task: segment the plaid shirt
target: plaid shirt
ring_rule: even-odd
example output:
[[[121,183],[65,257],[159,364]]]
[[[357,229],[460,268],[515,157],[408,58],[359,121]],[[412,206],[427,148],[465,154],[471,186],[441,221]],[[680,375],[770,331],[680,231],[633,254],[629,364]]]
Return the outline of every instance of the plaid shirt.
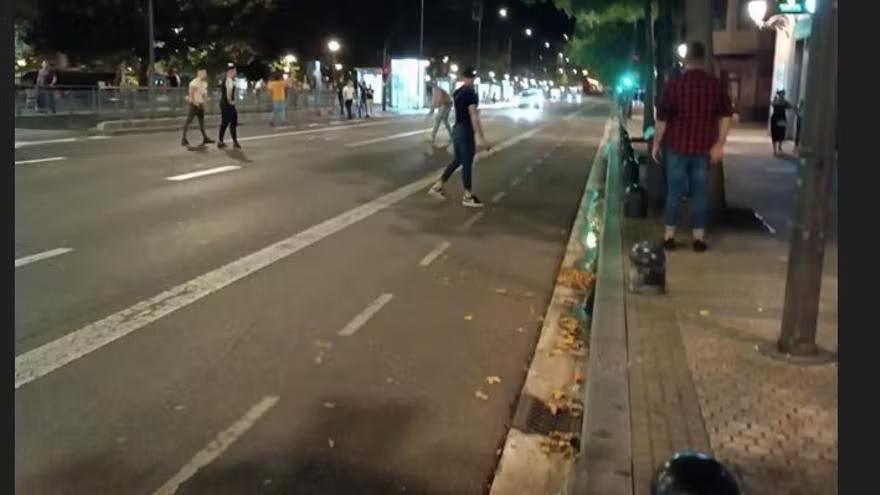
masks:
[[[702,70],[687,70],[681,77],[667,83],[657,108],[657,120],[666,122],[665,142],[675,153],[689,155],[708,155],[718,136],[719,120],[724,117],[730,117],[733,113],[731,101],[720,80]]]

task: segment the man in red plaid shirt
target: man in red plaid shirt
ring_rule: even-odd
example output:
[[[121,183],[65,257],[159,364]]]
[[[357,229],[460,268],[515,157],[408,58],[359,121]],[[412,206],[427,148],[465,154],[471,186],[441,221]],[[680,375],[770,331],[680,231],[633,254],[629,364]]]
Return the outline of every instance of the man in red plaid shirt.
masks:
[[[687,194],[689,199],[694,252],[704,252],[707,248],[704,238],[707,213],[707,186],[709,165],[721,162],[733,111],[729,96],[719,79],[705,70],[706,62],[705,46],[700,43],[694,42],[688,44],[684,75],[667,83],[657,108],[656,134],[652,152],[653,159],[659,163],[662,153],[666,153],[667,193],[665,211],[665,225],[664,246],[668,251],[676,248],[675,234],[681,200]]]

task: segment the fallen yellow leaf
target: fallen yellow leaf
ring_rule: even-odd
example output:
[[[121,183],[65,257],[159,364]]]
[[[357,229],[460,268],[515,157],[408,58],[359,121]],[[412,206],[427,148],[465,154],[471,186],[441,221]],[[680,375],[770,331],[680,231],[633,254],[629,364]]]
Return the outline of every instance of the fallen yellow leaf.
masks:
[[[484,392],[480,390],[477,390],[474,395],[478,399],[483,400],[485,401],[489,399],[489,395]]]
[[[472,321],[474,317],[472,316],[474,315],[465,315],[464,318],[464,320],[468,321]]]
[[[324,402],[323,405],[323,407],[328,409],[332,409],[336,407],[336,404],[333,402]]]
[[[710,312],[708,310],[702,309],[704,310],[700,310],[699,313],[701,316],[705,317],[709,316]]]
[[[497,376],[490,376],[486,378],[486,382],[491,385],[501,383],[501,378]]]
[[[335,447],[335,443],[334,439],[330,438],[328,438],[328,444],[331,449]]]

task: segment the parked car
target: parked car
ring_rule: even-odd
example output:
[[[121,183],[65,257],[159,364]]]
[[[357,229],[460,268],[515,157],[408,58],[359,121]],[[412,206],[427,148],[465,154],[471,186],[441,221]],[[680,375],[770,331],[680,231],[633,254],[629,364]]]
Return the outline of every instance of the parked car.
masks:
[[[526,89],[519,94],[516,99],[518,108],[530,108],[539,109],[543,108],[545,98],[544,97],[543,92],[538,89]]]

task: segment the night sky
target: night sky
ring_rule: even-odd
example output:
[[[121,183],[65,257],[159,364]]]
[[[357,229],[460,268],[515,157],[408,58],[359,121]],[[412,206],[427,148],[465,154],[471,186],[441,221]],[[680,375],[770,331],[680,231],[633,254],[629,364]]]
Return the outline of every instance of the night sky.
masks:
[[[314,1],[291,0],[281,4],[267,27],[267,45],[271,51],[281,52],[289,50],[306,59],[327,58],[326,42],[331,36],[339,39],[343,47],[339,54],[339,61],[345,64],[381,66],[383,45],[388,41],[388,53],[395,57],[416,56],[418,52],[420,0],[388,0],[367,1],[359,0]],[[508,37],[514,35],[513,56],[515,66],[528,63],[530,56],[528,40],[522,32],[527,25],[534,29],[535,59],[541,51],[556,54],[563,42],[562,33],[571,34],[573,21],[550,4],[527,6],[515,1],[490,1],[485,1],[482,42],[482,65],[487,69],[506,60]],[[477,23],[471,20],[472,0],[425,0],[425,19],[424,52],[427,57],[448,55],[462,66],[476,63]],[[505,5],[510,12],[506,21],[499,18],[498,9]],[[546,39],[555,45],[547,52],[542,45]]]

